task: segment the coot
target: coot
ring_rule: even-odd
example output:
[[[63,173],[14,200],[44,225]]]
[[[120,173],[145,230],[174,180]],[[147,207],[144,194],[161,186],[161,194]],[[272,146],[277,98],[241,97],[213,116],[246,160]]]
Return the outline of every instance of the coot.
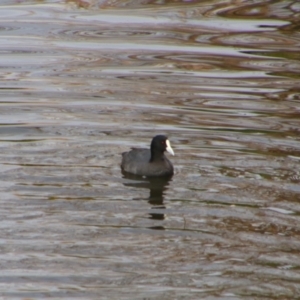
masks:
[[[132,151],[122,153],[122,160],[121,167],[123,171],[133,174],[143,176],[151,177],[168,176],[173,175],[173,165],[164,154],[165,150],[174,156],[174,152],[167,137],[163,135],[156,135],[152,140],[151,144],[150,149],[139,148],[132,148]]]

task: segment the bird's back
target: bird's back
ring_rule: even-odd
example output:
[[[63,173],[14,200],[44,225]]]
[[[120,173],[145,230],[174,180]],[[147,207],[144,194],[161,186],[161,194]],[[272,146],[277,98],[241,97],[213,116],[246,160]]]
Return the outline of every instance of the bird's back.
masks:
[[[164,156],[160,160],[151,162],[150,163],[151,153],[149,149],[141,149],[135,148],[130,151],[122,153],[122,161],[121,166],[124,171],[132,174],[151,177],[152,176],[165,176],[173,174],[173,167],[170,161]]]

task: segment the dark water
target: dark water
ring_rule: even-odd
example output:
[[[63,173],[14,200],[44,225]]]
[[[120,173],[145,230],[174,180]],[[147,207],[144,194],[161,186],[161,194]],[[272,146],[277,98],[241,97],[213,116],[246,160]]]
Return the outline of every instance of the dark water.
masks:
[[[0,294],[3,299],[267,299],[298,299],[300,292],[300,128],[300,39],[299,22],[300,6],[298,1],[82,1],[7,1],[1,1],[0,45],[1,91],[0,129],[1,165],[0,179],[1,251]],[[171,180],[150,180],[123,176],[120,170],[120,153],[134,146],[148,146],[152,137],[162,133],[168,135],[176,155],[171,159],[175,167],[175,174]]]

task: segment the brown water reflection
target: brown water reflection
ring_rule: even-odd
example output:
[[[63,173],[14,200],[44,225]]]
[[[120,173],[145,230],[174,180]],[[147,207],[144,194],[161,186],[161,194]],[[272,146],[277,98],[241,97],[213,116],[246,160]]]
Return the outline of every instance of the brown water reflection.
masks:
[[[300,210],[299,137],[300,98],[299,77],[299,37],[298,22],[300,7],[297,1],[224,2],[216,1],[39,1],[23,2],[10,0],[1,2],[0,113],[1,258],[0,293],[2,297],[20,299],[30,298],[139,299],[296,299],[300,293],[299,262],[299,214]],[[153,135],[162,133],[168,135],[176,154],[172,161],[175,166],[175,175],[165,181],[124,176],[119,168],[121,153],[133,146],[147,146]]]

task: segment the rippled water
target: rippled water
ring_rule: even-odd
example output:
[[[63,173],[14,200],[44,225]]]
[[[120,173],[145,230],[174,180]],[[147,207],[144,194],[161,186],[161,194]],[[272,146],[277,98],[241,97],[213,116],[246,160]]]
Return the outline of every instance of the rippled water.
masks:
[[[1,250],[0,294],[5,299],[77,298],[90,299],[295,299],[300,296],[300,225],[300,172],[300,95],[299,76],[300,64],[299,1],[113,1],[82,0],[74,1],[23,1],[9,0],[1,2],[0,44],[1,90],[0,130]],[[120,171],[120,153],[134,146],[148,146],[152,137],[161,133],[168,135],[176,155],[171,159],[175,167],[175,175],[169,180],[126,177]]]

